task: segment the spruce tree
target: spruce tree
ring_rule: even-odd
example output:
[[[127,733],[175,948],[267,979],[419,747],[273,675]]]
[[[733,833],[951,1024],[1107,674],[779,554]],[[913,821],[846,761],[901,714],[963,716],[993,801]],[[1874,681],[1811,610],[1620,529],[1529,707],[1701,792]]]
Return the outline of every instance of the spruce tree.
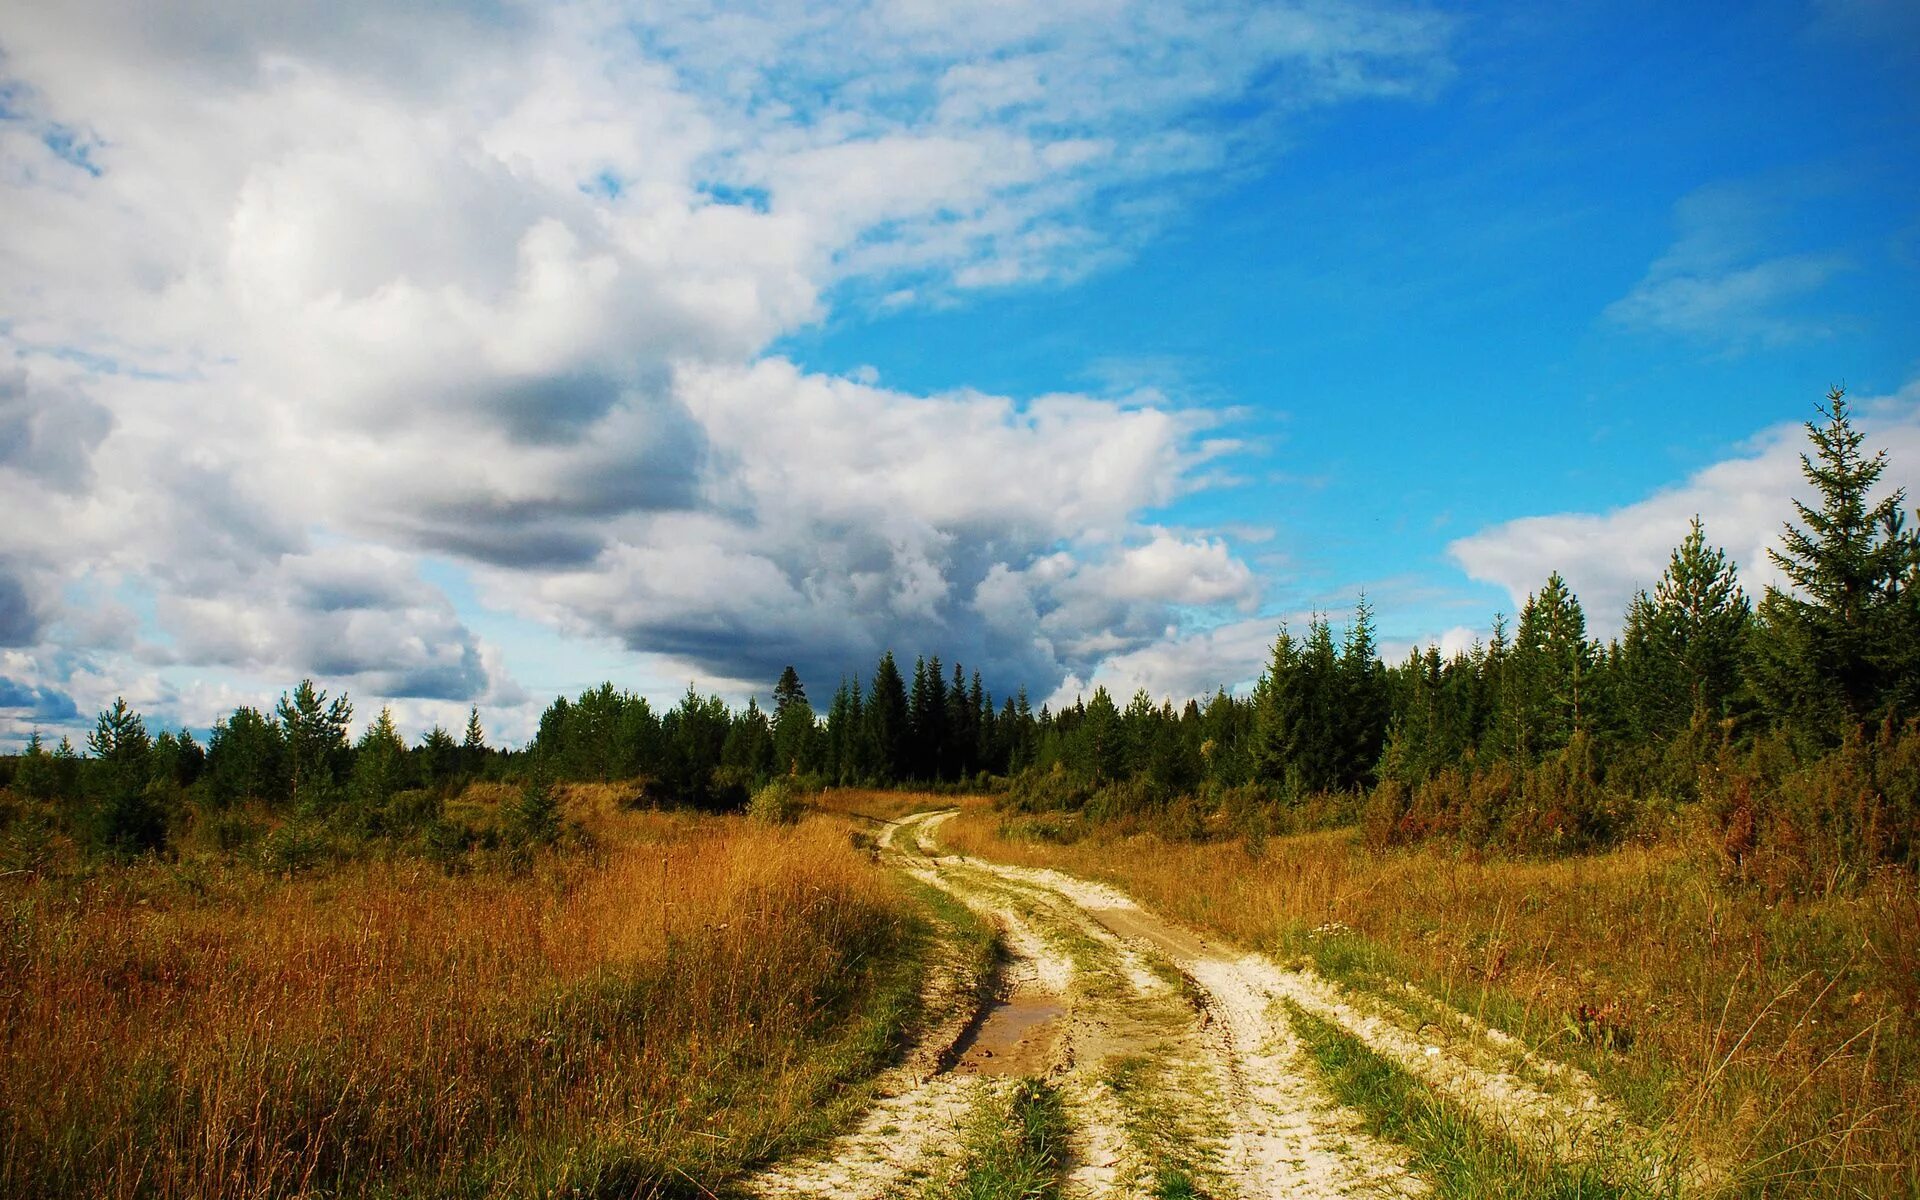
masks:
[[[368,727],[355,747],[354,762],[349,792],[353,814],[365,831],[374,832],[384,830],[385,810],[394,794],[408,787],[407,750],[394,722],[389,708],[383,707],[378,716]]]
[[[1728,715],[1740,682],[1740,667],[1752,608],[1739,584],[1736,568],[1722,549],[1707,546],[1701,519],[1696,515],[1652,593],[1640,592],[1630,605],[1622,636],[1620,667],[1626,693],[1621,697],[1629,730],[1661,739],[1688,727],[1696,712],[1714,720]]]
[[[905,685],[892,654],[889,650],[877,666],[866,705],[865,723],[872,755],[872,773],[878,782],[889,783],[906,779],[909,774],[909,745],[908,702]]]
[[[95,729],[88,736],[88,748],[96,761],[92,771],[95,794],[93,830],[95,845],[112,855],[127,856],[158,848],[165,839],[164,817],[149,791],[152,745],[141,716],[127,705],[124,698],[117,697],[112,708],[99,713]]]
[[[311,679],[303,679],[291,695],[283,693],[276,708],[286,745],[290,783],[295,803],[309,812],[324,815],[337,801],[340,775],[349,754],[347,735],[353,708],[345,694],[329,703],[325,691],[317,688]]]
[[[773,750],[774,770],[776,774],[794,774],[811,767],[811,745],[815,730],[816,718],[803,686],[794,668],[790,664],[783,671],[774,688],[775,708],[773,720]]]
[[[1801,454],[1802,473],[1819,494],[1818,508],[1794,500],[1798,523],[1786,522],[1779,549],[1769,549],[1769,557],[1791,583],[1792,592],[1769,587],[1760,607],[1760,631],[1751,665],[1757,694],[1777,715],[1835,738],[1850,727],[1899,713],[1901,698],[1912,689],[1912,644],[1920,628],[1913,616],[1914,595],[1908,585],[1920,548],[1904,524],[1905,491],[1897,488],[1874,502],[1873,492],[1888,467],[1884,449],[1869,456],[1864,450],[1865,435],[1854,427],[1843,389],[1834,388],[1818,411],[1825,423],[1806,422],[1814,454]]]
[[[1391,716],[1391,702],[1385,670],[1379,659],[1372,610],[1363,593],[1357,604],[1354,619],[1346,634],[1338,670],[1338,765],[1333,778],[1338,787],[1349,789],[1371,786],[1384,746],[1387,726]]]

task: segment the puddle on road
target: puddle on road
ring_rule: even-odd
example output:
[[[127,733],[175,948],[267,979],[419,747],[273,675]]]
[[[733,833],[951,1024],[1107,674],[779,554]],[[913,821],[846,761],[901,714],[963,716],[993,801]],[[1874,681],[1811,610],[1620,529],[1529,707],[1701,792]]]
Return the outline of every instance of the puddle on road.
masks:
[[[1008,1002],[992,1009],[955,1064],[955,1072],[985,1076],[1022,1076],[1043,1073],[1052,1066],[1063,1029],[1064,1004],[1058,997],[1017,995]]]

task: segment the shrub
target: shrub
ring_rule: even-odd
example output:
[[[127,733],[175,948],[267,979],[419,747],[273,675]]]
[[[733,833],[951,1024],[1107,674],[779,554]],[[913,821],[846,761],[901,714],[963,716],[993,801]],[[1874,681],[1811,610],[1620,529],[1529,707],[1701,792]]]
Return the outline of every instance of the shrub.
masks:
[[[292,875],[314,867],[329,855],[331,849],[324,830],[318,824],[296,819],[270,831],[256,846],[257,864],[264,870],[278,874]]]
[[[788,779],[780,778],[765,785],[755,792],[748,808],[748,815],[758,822],[769,825],[789,825],[798,823],[803,807],[798,791]]]
[[[1086,804],[1093,790],[1082,780],[1070,774],[1057,762],[1050,770],[1027,769],[1014,776],[1008,787],[1006,805],[1013,810],[1023,812],[1043,812],[1081,809]]]

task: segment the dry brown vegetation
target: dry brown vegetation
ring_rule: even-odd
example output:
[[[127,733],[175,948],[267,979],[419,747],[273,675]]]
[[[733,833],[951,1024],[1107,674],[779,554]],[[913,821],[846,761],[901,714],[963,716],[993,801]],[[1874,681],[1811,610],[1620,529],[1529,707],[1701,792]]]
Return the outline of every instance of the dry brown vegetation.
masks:
[[[1911,872],[1886,868],[1851,892],[1799,899],[1720,881],[1716,856],[1673,843],[1551,861],[1493,860],[1433,846],[1379,853],[1365,849],[1349,831],[1271,838],[1252,850],[1240,841],[1168,841],[1151,834],[1046,840],[1026,820],[1023,837],[1009,838],[992,806],[976,799],[941,834],[950,848],[972,855],[1061,869],[1115,883],[1152,908],[1282,956],[1310,955],[1324,970],[1363,982],[1409,978],[1554,1053],[1588,1064],[1644,1121],[1670,1125],[1741,1189],[1765,1194],[1920,1195],[1920,902]]]
[[[575,789],[570,803],[595,833],[599,851],[450,873],[413,860],[343,863],[290,879],[232,863],[196,861],[0,879],[0,1192],[10,1195],[167,1196],[609,1194],[700,1193],[750,1163],[822,1133],[885,1056],[915,993],[917,924],[894,879],[852,846],[845,822],[823,817],[778,830],[740,820],[623,812],[591,789]]]

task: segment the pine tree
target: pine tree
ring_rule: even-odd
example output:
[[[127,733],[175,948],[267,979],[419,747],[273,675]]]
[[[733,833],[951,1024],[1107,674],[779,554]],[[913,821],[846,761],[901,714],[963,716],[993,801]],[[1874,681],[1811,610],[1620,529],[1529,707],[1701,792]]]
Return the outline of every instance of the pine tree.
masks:
[[[1590,715],[1586,710],[1588,677],[1592,670],[1594,646],[1587,640],[1584,613],[1559,572],[1552,572],[1539,592],[1529,597],[1521,613],[1506,677],[1502,681],[1503,702],[1508,708],[1501,725],[1511,727],[1514,739],[1511,753],[1523,760],[1564,746],[1578,729],[1584,728]]]
[[[287,748],[290,781],[295,803],[310,812],[324,814],[337,801],[341,770],[348,756],[347,734],[353,706],[344,694],[329,704],[326,693],[316,687],[311,679],[303,679],[291,695],[282,694],[276,709]]]
[[[812,743],[816,726],[816,718],[803,686],[794,668],[790,664],[783,671],[774,688],[773,747],[774,771],[779,774],[794,774],[812,766]]]
[[[1255,713],[1252,760],[1255,778],[1284,788],[1299,748],[1304,710],[1301,688],[1301,649],[1283,622],[1271,650],[1268,668],[1257,684],[1254,697]],[[1222,691],[1209,711],[1210,716],[1228,699]]]
[[[1740,666],[1752,608],[1738,582],[1737,570],[1723,550],[1706,545],[1703,524],[1697,514],[1652,593],[1640,592],[1629,607],[1620,650],[1620,669],[1627,692],[1622,696],[1627,728],[1643,736],[1663,738],[1687,728],[1697,712],[1713,720],[1727,716],[1740,683]]]
[[[550,845],[557,841],[561,829],[559,796],[543,764],[537,764],[523,785],[520,793],[506,813],[506,833],[512,842],[519,846]]]
[[[1371,607],[1362,593],[1357,604],[1354,619],[1345,637],[1338,669],[1338,765],[1333,777],[1336,785],[1347,790],[1371,786],[1384,746],[1387,726],[1391,715],[1391,701],[1384,666],[1380,663]]]
[[[1871,494],[1888,467],[1884,450],[1869,456],[1863,450],[1865,435],[1853,427],[1843,388],[1834,388],[1818,411],[1826,422],[1805,424],[1815,454],[1801,454],[1802,473],[1821,495],[1818,509],[1794,500],[1799,523],[1785,523],[1780,549],[1769,549],[1770,560],[1786,575],[1795,593],[1769,588],[1759,609],[1762,629],[1752,664],[1757,694],[1778,715],[1835,736],[1854,726],[1896,713],[1901,696],[1913,688],[1910,672],[1913,637],[1920,629],[1912,614],[1914,598],[1908,586],[1920,548],[1904,524],[1905,489],[1895,489],[1875,503]]]
[[[378,832],[382,827],[385,810],[394,794],[408,787],[407,750],[394,722],[389,708],[383,707],[375,720],[369,724],[355,748],[354,762],[349,790],[353,815],[367,832]]]
[[[1074,738],[1079,772],[1096,786],[1114,781],[1123,775],[1125,748],[1120,714],[1105,686],[1096,687],[1092,700],[1086,704],[1084,719]]]
[[[476,705],[471,705],[458,757],[461,772],[472,776],[481,772],[487,759],[488,746]]]
[[[909,778],[909,745],[908,702],[905,685],[891,651],[884,654],[876,670],[869,694],[865,713],[868,741],[873,753],[872,770],[877,782],[889,783]]]
[[[57,775],[52,756],[45,748],[37,727],[32,732],[15,776],[15,785],[27,799],[44,803],[52,800],[57,792]]]
[[[215,724],[210,731],[206,772],[209,792],[217,804],[229,805],[250,800],[281,801],[288,795],[284,738],[279,724],[252,707],[242,705],[223,721]]]
[[[141,716],[127,705],[124,698],[117,697],[112,708],[99,713],[95,729],[88,736],[88,749],[95,759],[94,780],[96,790],[93,826],[95,844],[112,855],[127,856],[158,848],[166,839],[163,815],[149,792],[152,745]]]

